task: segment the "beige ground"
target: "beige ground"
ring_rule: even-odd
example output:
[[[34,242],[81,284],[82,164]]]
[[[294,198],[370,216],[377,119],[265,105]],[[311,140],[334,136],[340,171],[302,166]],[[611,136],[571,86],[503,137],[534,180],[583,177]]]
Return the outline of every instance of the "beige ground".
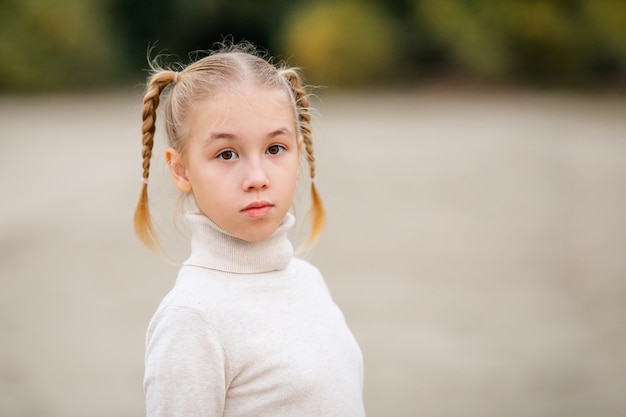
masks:
[[[422,93],[362,95],[325,97],[316,121],[319,180],[330,214],[330,225],[312,260],[322,269],[362,348],[366,362],[366,404],[369,417],[425,416],[434,417],[626,416],[626,99],[519,93]],[[139,94],[130,95],[36,98],[0,98],[0,189],[2,193],[0,231],[0,415],[4,417],[126,417],[143,415],[142,371],[144,329],[156,305],[173,282],[176,269],[144,249],[132,235],[131,215],[139,186]],[[154,188],[165,188],[166,177],[155,175]],[[155,197],[159,208],[166,204],[168,192]],[[162,224],[170,223],[167,209],[161,209]],[[185,251],[170,243],[175,258]],[[155,169],[162,170],[162,161],[155,161]]]

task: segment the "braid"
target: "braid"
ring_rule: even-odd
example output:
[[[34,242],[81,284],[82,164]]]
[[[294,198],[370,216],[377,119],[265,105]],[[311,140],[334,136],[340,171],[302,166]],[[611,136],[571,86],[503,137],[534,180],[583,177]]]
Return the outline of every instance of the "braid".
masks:
[[[309,244],[313,243],[319,236],[323,228],[326,221],[325,211],[315,183],[315,162],[312,139],[311,116],[309,110],[309,99],[306,91],[302,85],[298,73],[293,69],[286,69],[281,71],[281,75],[285,78],[292,92],[296,105],[299,129],[303,139],[307,161],[309,166],[311,182],[311,189],[312,205],[311,209],[312,217],[312,230],[307,242]]]
[[[162,71],[153,75],[150,79],[147,91],[144,97],[143,103],[142,120],[142,166],[143,170],[142,175],[143,182],[139,200],[135,212],[134,219],[135,231],[141,241],[150,248],[154,249],[157,245],[156,238],[153,227],[149,210],[147,186],[149,176],[150,164],[154,142],[154,138],[156,126],[156,112],[160,102],[160,95],[165,88],[174,81],[175,73],[170,71]]]

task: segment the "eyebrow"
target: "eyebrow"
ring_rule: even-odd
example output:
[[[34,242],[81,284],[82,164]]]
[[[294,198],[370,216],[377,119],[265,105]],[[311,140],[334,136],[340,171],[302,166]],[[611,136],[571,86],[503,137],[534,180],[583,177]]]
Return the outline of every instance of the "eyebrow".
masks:
[[[209,140],[217,140],[221,139],[228,140],[232,140],[237,139],[237,135],[233,133],[223,132],[214,132],[209,136]],[[265,136],[270,139],[282,135],[287,135],[292,134],[291,130],[285,127],[283,127],[273,131]]]
[[[231,140],[236,138],[237,137],[235,134],[223,132],[215,132],[210,134],[209,140],[226,139]]]
[[[283,127],[274,131],[267,135],[267,138],[273,138],[277,136],[283,135],[287,135],[292,134],[292,131],[289,129],[285,127]]]

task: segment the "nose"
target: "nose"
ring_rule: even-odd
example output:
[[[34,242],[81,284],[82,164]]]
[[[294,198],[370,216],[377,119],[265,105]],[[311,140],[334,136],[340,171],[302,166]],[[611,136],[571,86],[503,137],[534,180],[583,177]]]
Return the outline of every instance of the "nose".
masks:
[[[261,189],[266,188],[269,184],[269,179],[265,170],[260,160],[250,160],[245,166],[245,171],[243,183],[243,187],[245,191],[249,191]]]

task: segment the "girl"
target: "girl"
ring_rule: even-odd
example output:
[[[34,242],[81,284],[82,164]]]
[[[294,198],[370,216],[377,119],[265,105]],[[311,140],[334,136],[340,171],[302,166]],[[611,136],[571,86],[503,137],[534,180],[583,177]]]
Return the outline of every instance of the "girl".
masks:
[[[192,253],[180,270],[174,287],[160,304],[148,327],[144,385],[148,416],[299,417],[303,416],[346,417],[364,415],[362,396],[363,380],[362,356],[358,346],[316,267],[295,257],[286,233],[296,222],[290,210],[298,176],[300,155],[304,151],[310,167],[313,225],[309,243],[315,240],[324,224],[324,211],[313,180],[315,174],[308,98],[295,69],[277,68],[244,45],[222,49],[178,71],[155,70],[149,79],[143,110],[143,185],[135,216],[135,227],[139,237],[151,248],[156,244],[148,210],[147,188],[157,109],[162,91],[169,93],[165,99],[165,124],[170,146],[164,154],[175,185],[181,192],[192,195],[197,211],[185,214],[192,233]]]

